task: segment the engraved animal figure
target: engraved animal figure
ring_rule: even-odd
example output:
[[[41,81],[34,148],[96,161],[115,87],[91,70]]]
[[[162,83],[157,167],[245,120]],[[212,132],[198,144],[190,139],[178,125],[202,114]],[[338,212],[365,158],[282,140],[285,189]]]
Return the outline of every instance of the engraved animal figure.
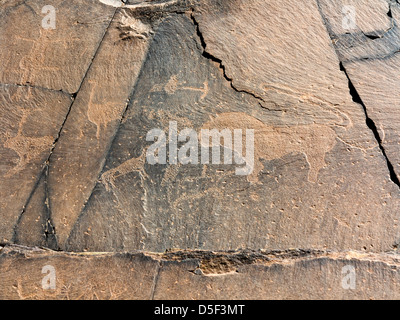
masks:
[[[54,34],[50,31],[43,33],[42,29],[39,29],[39,37],[36,39],[27,38],[16,35],[15,39],[21,41],[31,43],[31,47],[30,54],[21,58],[19,65],[22,72],[20,82],[21,84],[28,83],[32,83],[38,75],[44,71],[55,73],[60,71],[60,68],[56,66],[51,66],[48,61],[45,61],[46,57],[45,52],[50,48],[54,49],[60,47],[60,45],[65,49],[70,48],[73,42],[81,41],[81,39],[72,37],[60,39],[54,39],[54,37],[48,36]]]
[[[167,92],[167,94],[173,94],[177,91],[179,90],[196,91],[202,93],[201,97],[199,99],[204,100],[208,93],[209,89],[208,84],[208,80],[203,83],[204,87],[203,88],[199,88],[187,86],[181,86],[181,84],[178,80],[176,75],[173,75],[164,87],[165,92]]]
[[[25,111],[20,122],[18,131],[16,136],[13,137],[8,131],[5,135],[6,140],[3,145],[6,148],[14,150],[18,155],[19,159],[15,167],[14,167],[6,172],[5,177],[10,177],[13,175],[18,173],[26,167],[26,165],[30,163],[32,159],[36,159],[42,155],[44,151],[48,150],[50,153],[50,149],[54,142],[53,138],[49,136],[39,137],[40,138],[27,137],[22,135],[22,130],[23,126],[26,121],[27,115]]]
[[[176,92],[181,90],[186,91],[190,91],[197,92],[201,93],[200,100],[204,100],[207,96],[209,92],[209,85],[207,80],[203,82],[203,87],[197,88],[199,87],[186,86],[181,82],[178,79],[176,75],[172,75],[168,81],[165,85],[159,84],[155,85],[151,90],[150,92],[158,92],[165,91],[168,95],[172,95]]]
[[[101,177],[101,180],[105,187],[107,191],[110,191],[110,187],[115,188],[115,181],[118,177],[123,176],[131,172],[139,172],[143,178],[147,178],[148,176],[144,169],[144,167],[146,160],[146,150],[143,150],[142,155],[137,158],[132,158],[124,162],[117,167],[109,170],[103,173]]]
[[[326,165],[325,160],[325,154],[333,149],[336,143],[336,134],[334,130],[325,125],[317,125],[317,124],[278,128],[266,125],[261,121],[244,113],[233,112],[231,113],[223,113],[203,125],[202,129],[220,129],[218,130],[229,129],[232,131],[235,129],[242,129],[244,134],[246,129],[251,129],[255,130],[254,155],[254,170],[248,177],[249,182],[258,182],[258,174],[263,168],[261,159],[268,160],[279,159],[288,154],[295,153],[299,153],[304,154],[309,164],[308,180],[313,183],[317,181],[319,171]],[[244,139],[242,143],[244,150],[246,145]],[[233,150],[240,153],[242,150]]]
[[[319,172],[325,165],[325,154],[333,149],[336,144],[336,132],[328,126],[324,125],[306,125],[282,128],[277,128],[269,126],[257,119],[244,113],[236,113],[223,113],[203,125],[202,129],[217,129],[219,130],[230,129],[232,133],[234,129],[242,129],[244,133],[246,129],[251,129],[255,130],[255,137],[254,154],[255,158],[253,172],[247,177],[249,182],[258,183],[258,174],[264,168],[260,159],[269,160],[279,159],[288,154],[295,153],[301,153],[305,155],[309,166],[308,180],[313,183],[317,182]],[[107,190],[110,190],[110,186],[115,187],[114,180],[119,177],[135,171],[140,173],[143,178],[148,177],[144,169],[144,165],[146,161],[146,148],[140,157],[127,160],[119,166],[104,173],[101,179]],[[243,147],[246,148],[245,134],[242,143]],[[242,150],[233,150],[240,154]]]
[[[90,80],[87,82],[92,85],[91,91],[89,97],[88,107],[87,114],[89,121],[96,125],[97,128],[96,135],[97,140],[99,141],[102,129],[102,127],[106,128],[109,122],[120,119],[121,115],[120,105],[116,103],[109,103],[103,100],[100,102],[96,102],[95,95],[100,90],[96,90],[97,86],[97,82]]]

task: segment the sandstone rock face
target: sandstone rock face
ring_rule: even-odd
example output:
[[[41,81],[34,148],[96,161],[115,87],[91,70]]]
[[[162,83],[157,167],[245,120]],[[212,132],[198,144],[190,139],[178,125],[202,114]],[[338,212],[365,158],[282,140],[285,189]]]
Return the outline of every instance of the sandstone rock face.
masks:
[[[0,295],[5,298],[50,299],[71,298],[202,299],[337,298],[344,299],[397,298],[400,191],[399,125],[400,4],[393,0],[332,1],[256,0],[84,1],[0,0],[0,104],[0,208],[1,276]],[[46,292],[40,284],[43,265],[52,265],[57,272],[56,288]],[[341,283],[345,266],[355,267],[357,286],[347,291]]]
[[[1,297],[9,299],[89,299],[138,299],[142,300],[155,299],[161,300],[264,299],[399,299],[399,255],[389,254],[359,253],[353,252],[331,253],[315,250],[292,250],[265,252],[261,251],[214,252],[198,251],[175,251],[162,254],[148,253],[123,254],[103,253],[75,253],[57,252],[40,249],[29,249],[19,246],[9,246],[1,250],[0,263]],[[356,286],[352,289],[347,288],[346,275],[341,272],[349,267],[356,268]],[[54,289],[47,289],[45,275],[55,274]]]

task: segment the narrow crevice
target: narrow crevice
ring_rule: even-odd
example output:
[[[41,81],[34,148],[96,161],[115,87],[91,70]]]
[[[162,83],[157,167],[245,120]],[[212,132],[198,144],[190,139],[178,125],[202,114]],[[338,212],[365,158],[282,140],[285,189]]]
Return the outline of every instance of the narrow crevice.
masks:
[[[389,10],[387,14],[387,16],[391,19],[393,19],[392,9],[390,3],[389,5]]]
[[[47,244],[55,245],[59,251],[57,236],[52,221],[52,213],[50,197],[49,186],[48,187],[49,179],[49,171],[51,159],[57,144],[61,136],[63,130],[71,112],[77,96],[81,89],[95,59],[101,47],[107,33],[114,19],[117,10],[115,10],[113,15],[94,54],[83,78],[77,91],[72,96],[73,100],[69,107],[68,111],[61,126],[47,160],[46,159],[45,176],[46,201],[47,212],[45,233]]]
[[[26,211],[26,209],[31,201],[32,198],[39,185],[44,174],[45,168],[46,166],[42,168],[40,172],[39,177],[35,182],[34,186],[29,195],[26,202],[21,211],[19,215],[16,223],[13,228],[13,234],[11,238],[11,243],[15,244],[17,245],[19,241],[18,234],[18,228]]]
[[[50,203],[49,198],[48,178],[49,172],[49,167],[48,164],[45,168],[44,173],[44,179],[45,199],[45,203],[46,215],[47,216],[43,217],[44,223],[44,234],[46,243],[46,247],[47,247],[54,250],[60,250],[57,240],[55,228],[53,225],[51,215]]]
[[[74,93],[72,95],[73,100],[69,107],[69,108],[62,124],[55,140],[53,144],[53,147],[49,156],[46,162],[49,165],[52,155],[55,149],[56,145],[60,138],[65,125],[70,114],[77,96],[81,89],[95,59],[102,45],[102,44],[116,14],[117,10],[115,10],[113,15],[103,35],[95,52],[80,84],[78,90]]]
[[[57,238],[54,225],[52,224],[51,215],[51,209],[48,185],[49,165],[53,154],[72,109],[76,98],[81,89],[86,78],[96,57],[108,31],[117,12],[117,8],[113,14],[107,27],[92,58],[90,63],[83,77],[78,89],[75,93],[69,94],[72,98],[72,101],[69,106],[66,114],[54,141],[53,142],[49,155],[45,161],[43,168],[40,173],[38,178],[28,198],[23,207],[15,225],[13,229],[14,231],[12,241],[15,242],[18,236],[17,233],[18,226],[22,218],[25,213],[26,209],[30,202],[33,195],[36,191],[39,185],[42,175],[45,175],[44,180],[46,191],[46,201],[45,205],[48,210],[46,220],[45,231],[46,241],[50,241],[51,244],[57,243]],[[57,250],[61,250],[60,249],[57,244]],[[50,240],[53,235],[54,239]]]
[[[200,43],[202,47],[203,52],[202,53],[203,57],[204,57],[218,64],[226,81],[228,81],[233,90],[239,93],[244,93],[250,95],[260,101],[264,102],[263,98],[262,98],[258,96],[254,93],[246,90],[240,89],[237,88],[233,83],[233,79],[228,76],[227,74],[225,65],[224,65],[222,60],[217,57],[216,57],[206,50],[207,46],[205,39],[200,29],[200,28],[199,24],[194,16],[194,15],[193,11],[191,14],[191,18],[193,23],[194,24],[196,29],[196,33],[200,41]]]
[[[348,81],[349,91],[352,97],[353,101],[361,105],[363,109],[366,119],[366,123],[369,129],[372,131],[380,149],[382,154],[386,160],[387,166],[390,176],[391,181],[395,184],[400,188],[400,181],[398,177],[395,172],[394,167],[389,158],[383,145],[383,142],[375,123],[369,116],[368,111],[366,106],[362,100],[350,78],[346,70],[342,61],[340,61],[340,55],[335,45],[332,44],[334,50],[339,60],[340,70],[345,74]],[[319,0],[316,0],[317,6],[323,23],[326,29],[328,34],[333,41],[333,33],[330,25],[326,19],[323,13],[320,2]],[[391,6],[388,13],[388,17],[392,18],[392,11]]]
[[[386,160],[387,166],[390,174],[390,178],[400,189],[400,181],[389,158],[383,145],[383,142],[381,138],[378,130],[374,121],[369,117],[367,108],[357,91],[350,78],[343,64],[340,61],[340,69],[346,76],[348,80],[350,94],[352,97],[353,101],[361,105],[363,108],[366,118],[366,123],[369,129],[372,131],[381,151]]]
[[[333,31],[332,27],[327,19],[324,14],[321,4],[319,0],[315,0],[317,5],[318,11],[319,11],[322,22],[326,29],[328,34],[332,41],[337,40],[334,32]],[[335,49],[336,53],[338,53],[335,46],[332,44]]]
[[[350,59],[341,59],[341,53],[336,44],[336,42],[340,40],[343,35],[338,35],[334,32],[332,27],[325,15],[321,4],[319,0],[315,0],[323,23],[331,39],[332,43],[331,45],[334,49],[340,61],[344,63],[348,63],[366,60],[383,60],[391,58],[395,55],[400,52],[399,48],[396,48],[390,52],[379,57],[379,53],[372,56],[352,58]],[[359,35],[359,31],[353,34],[357,38],[361,34],[368,39],[373,41],[381,39],[387,37],[388,33],[395,33],[396,37],[398,33],[398,24],[394,18],[393,20],[392,7],[393,4],[389,4],[389,10],[386,15],[391,19],[391,26],[389,29],[376,31],[373,33],[367,33],[361,32]],[[346,34],[350,36],[350,33]],[[354,46],[352,45],[350,48]]]
[[[157,266],[157,270],[156,270],[150,295],[150,300],[154,300],[155,295],[157,287],[159,280],[160,275],[163,267],[163,263],[161,260]]]
[[[9,86],[12,87],[12,86],[21,88],[34,89],[44,91],[52,92],[57,93],[61,93],[70,96],[72,99],[73,97],[73,93],[70,93],[62,89],[56,90],[58,89],[53,89],[45,87],[29,84],[28,82],[24,84],[18,83],[0,83],[0,86],[4,86],[5,87]]]
[[[107,159],[112,150],[113,145],[117,138],[120,129],[127,116],[130,109],[131,103],[135,95],[137,86],[142,75],[144,67],[149,57],[147,51],[139,72],[126,103],[114,135],[112,138],[104,155],[104,162],[103,167],[99,174],[97,178],[96,183],[92,189],[90,194],[88,198],[85,202],[79,215],[75,222],[67,239],[66,245],[68,249],[68,244],[71,236],[74,231],[75,227],[80,221],[85,213],[85,209],[87,205],[91,199],[97,183],[100,182],[102,174],[104,173],[104,169],[107,163],[106,162]],[[149,38],[149,42],[148,47],[149,48],[154,38]]]

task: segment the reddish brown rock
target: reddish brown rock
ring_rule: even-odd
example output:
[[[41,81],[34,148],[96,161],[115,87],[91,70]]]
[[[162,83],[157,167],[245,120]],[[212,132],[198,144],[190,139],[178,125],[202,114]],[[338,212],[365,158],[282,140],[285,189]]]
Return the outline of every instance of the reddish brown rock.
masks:
[[[227,0],[120,1],[54,1],[56,29],[42,27],[44,1],[0,1],[0,41],[4,44],[0,50],[0,141],[0,242],[7,246],[0,252],[0,294],[5,298],[72,298],[204,299],[335,298],[355,299],[397,297],[399,222],[399,142],[397,108],[399,104],[399,4],[393,0],[359,1],[295,1]],[[241,151],[237,141],[247,148],[252,144],[243,135],[231,145],[217,141],[209,147],[234,156],[233,164],[204,162],[201,130],[227,130],[228,134],[254,132],[254,169],[247,175],[237,174],[243,168],[236,162]],[[174,153],[188,141],[186,136],[175,146],[169,141],[171,128],[191,129],[198,141],[189,151],[199,151],[197,164],[174,163]],[[166,133],[166,163],[152,163],[147,156],[154,143],[146,136],[155,129]],[[42,266],[49,264],[57,270],[57,290],[44,292],[40,286]],[[348,265],[355,266],[358,281],[356,290],[343,290],[341,270]],[[15,247],[10,244],[46,247],[62,252]],[[166,253],[171,247],[187,250]]]
[[[42,27],[43,21],[49,12],[45,7],[50,2],[42,0],[28,1],[10,0],[12,1],[2,1],[0,9],[1,23],[0,41],[4,44],[0,53],[0,58],[3,62],[0,67],[0,83],[25,85],[25,84],[73,93],[77,92],[99,44],[112,17],[115,9],[100,3],[96,0],[82,1],[74,0],[67,3],[61,0],[51,1],[51,5],[55,10],[55,29],[46,29]]]
[[[180,251],[161,254],[142,253],[128,254],[115,254],[95,253],[89,254],[63,253],[15,246],[2,248],[0,255],[0,299],[23,299],[27,300],[50,299],[74,300],[81,299],[143,299],[182,300],[203,299],[207,300],[220,299],[226,300],[271,299],[399,299],[399,256],[390,254],[369,254],[349,251],[341,253],[307,250],[294,250],[267,252],[261,251],[226,252]]]

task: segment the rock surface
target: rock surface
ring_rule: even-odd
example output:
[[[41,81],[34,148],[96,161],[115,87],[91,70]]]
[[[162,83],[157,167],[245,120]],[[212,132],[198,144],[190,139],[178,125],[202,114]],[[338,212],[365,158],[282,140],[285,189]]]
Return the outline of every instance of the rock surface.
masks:
[[[5,299],[131,299],[146,300],[150,299],[169,300],[199,299],[204,300],[220,299],[224,300],[241,299],[399,299],[400,256],[392,254],[380,254],[353,252],[330,252],[314,250],[254,251],[211,252],[207,251],[173,251],[162,254],[138,253],[75,253],[57,252],[35,248],[31,249],[19,246],[5,246],[0,253],[0,298]],[[348,267],[356,269],[355,289],[347,291],[343,271]],[[55,289],[43,289],[43,279],[51,268],[54,275]]]
[[[400,75],[400,4],[393,0],[331,1],[226,0],[116,1],[62,1],[0,0],[0,98],[0,216],[0,241],[5,247],[0,255],[0,269],[15,263],[18,267],[1,274],[0,291],[5,298],[195,298],[396,298],[399,235],[400,175],[399,140]],[[242,131],[254,130],[254,169],[250,175],[237,175],[238,165],[215,163],[175,164],[170,131],[174,125],[177,129]],[[154,128],[167,133],[167,164],[150,164],[146,156],[153,142],[146,138]],[[237,264],[214,277],[203,270],[196,274],[193,266],[210,256],[216,266],[236,254],[252,261]],[[56,291],[46,293],[39,287],[43,260],[57,266],[60,276]],[[340,269],[350,261],[355,263],[360,282],[356,290],[342,291]],[[55,7],[55,29],[43,28],[46,5]],[[81,286],[71,276],[78,268],[86,284]],[[165,251],[173,247],[189,250],[170,256]],[[14,245],[49,248],[56,251],[23,249]],[[34,276],[24,272],[30,268],[39,270]],[[141,283],[129,290],[123,283]],[[114,291],[113,283],[127,291]],[[387,281],[387,285],[378,289],[379,281]],[[120,252],[144,252],[125,256]],[[204,151],[196,145],[190,152]],[[178,146],[188,141],[184,136]],[[226,148],[216,147],[226,155]]]

